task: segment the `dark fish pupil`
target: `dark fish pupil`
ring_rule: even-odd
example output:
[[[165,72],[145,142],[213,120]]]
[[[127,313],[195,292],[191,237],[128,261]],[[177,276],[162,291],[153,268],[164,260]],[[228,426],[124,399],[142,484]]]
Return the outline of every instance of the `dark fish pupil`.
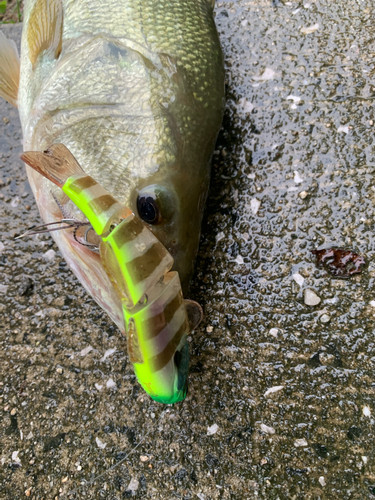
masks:
[[[137,202],[137,207],[139,215],[144,221],[150,224],[156,224],[159,219],[159,211],[155,201],[152,197],[148,196],[139,196]]]

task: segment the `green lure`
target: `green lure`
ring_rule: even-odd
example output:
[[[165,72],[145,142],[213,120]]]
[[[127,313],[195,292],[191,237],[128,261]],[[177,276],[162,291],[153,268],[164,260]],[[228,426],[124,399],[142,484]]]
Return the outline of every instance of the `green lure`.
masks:
[[[85,174],[69,151],[59,143],[43,153],[33,152],[24,153],[21,159],[58,185],[87,218],[96,233],[100,238],[99,252],[103,266],[120,298],[122,304],[129,356],[138,380],[146,392],[156,401],[167,404],[175,403],[184,400],[187,392],[187,376],[189,360],[189,351],[186,337],[190,330],[187,309],[182,294],[178,273],[169,271],[173,264],[173,258],[166,249],[141,220],[119,202],[91,177]],[[61,170],[62,161],[55,162],[63,155],[68,161],[70,170],[63,175]]]

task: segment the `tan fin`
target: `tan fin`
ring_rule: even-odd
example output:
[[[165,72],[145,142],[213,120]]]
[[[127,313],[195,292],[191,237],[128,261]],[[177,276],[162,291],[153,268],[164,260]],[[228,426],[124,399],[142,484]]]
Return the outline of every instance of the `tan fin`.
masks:
[[[77,161],[70,151],[62,144],[54,144],[44,152],[32,151],[21,154],[21,159],[31,167],[42,175],[61,188],[67,179],[73,175],[83,173],[82,169]]]
[[[15,42],[6,38],[4,34],[0,31],[0,96],[2,97],[15,107],[17,107],[17,102],[20,68],[20,62],[17,49]]]
[[[38,57],[42,52],[47,50],[57,59],[61,53],[62,45],[63,21],[63,9],[62,0],[37,0],[30,15],[27,31],[27,38],[29,49],[29,57],[31,62],[34,67]]]
[[[202,306],[201,308],[200,304],[192,300],[186,299],[184,299],[184,302],[188,318],[189,328],[189,332],[191,332],[197,328],[204,316]]]

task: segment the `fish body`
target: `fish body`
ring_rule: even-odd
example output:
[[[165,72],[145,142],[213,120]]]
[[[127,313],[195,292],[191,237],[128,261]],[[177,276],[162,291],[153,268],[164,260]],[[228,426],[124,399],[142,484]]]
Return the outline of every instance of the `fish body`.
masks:
[[[18,69],[13,47],[0,39],[0,62],[7,61],[0,68],[0,95],[18,106],[23,133],[24,151],[44,151],[53,144],[63,143],[87,173],[116,200],[144,222],[174,260],[173,270],[179,273],[183,290],[187,291],[199,243],[201,221],[210,178],[210,159],[221,123],[224,103],[224,80],[223,57],[214,21],[212,0],[79,0],[25,0],[19,86],[14,89]],[[101,256],[79,240],[72,231],[57,231],[52,234],[64,258],[85,288],[114,321],[122,332],[128,334],[122,299],[108,273]],[[29,180],[44,223],[54,223],[68,218],[85,223],[87,216],[63,190],[27,166]]]

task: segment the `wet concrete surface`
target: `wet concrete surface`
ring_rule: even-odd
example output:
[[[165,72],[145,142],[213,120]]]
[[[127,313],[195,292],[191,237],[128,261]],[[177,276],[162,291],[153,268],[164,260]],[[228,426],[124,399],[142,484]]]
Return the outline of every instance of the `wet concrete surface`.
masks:
[[[227,109],[213,161],[213,176],[191,297],[202,303],[206,316],[199,329],[190,336],[191,362],[188,398],[182,403],[166,408],[150,400],[136,383],[123,339],[69,271],[49,235],[14,241],[12,236],[40,221],[19,155],[21,134],[16,110],[0,101],[0,211],[2,223],[0,251],[0,309],[2,317],[0,333],[0,499],[74,498],[119,500],[127,497],[161,499],[375,499],[374,430],[375,299],[374,176],[374,17],[372,1],[242,1],[217,3],[216,18],[227,63]],[[365,270],[347,279],[333,278],[325,268],[317,268],[313,249],[344,247],[367,257]],[[17,38],[19,26],[3,29]]]

